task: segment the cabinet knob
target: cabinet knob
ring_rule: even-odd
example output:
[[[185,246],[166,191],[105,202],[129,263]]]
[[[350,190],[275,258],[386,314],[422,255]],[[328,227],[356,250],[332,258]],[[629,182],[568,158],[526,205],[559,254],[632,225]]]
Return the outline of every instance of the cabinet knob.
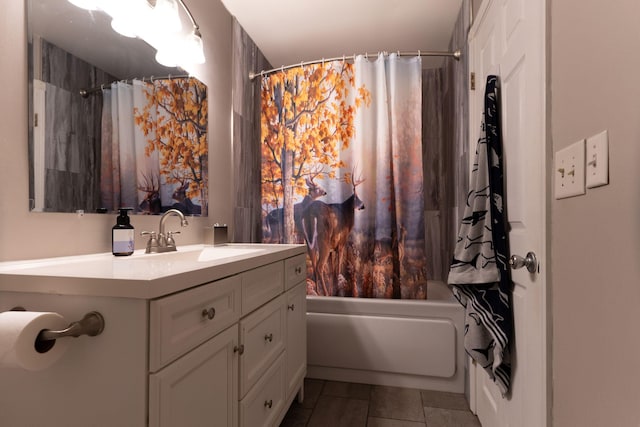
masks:
[[[271,332],[270,334],[266,334],[264,337],[265,341],[272,342],[273,338],[273,334]]]
[[[301,266],[297,266],[295,269],[295,273],[299,275],[300,274],[302,273],[302,268]]]
[[[235,353],[239,353],[237,354],[242,355],[244,352],[244,345],[240,345],[238,346],[234,346],[233,350],[234,352]]]
[[[206,319],[211,320],[215,317],[215,312],[216,314],[215,308],[212,307],[208,309],[204,308],[202,311],[202,318]]]
[[[271,409],[273,405],[273,400],[270,399],[270,400],[264,402],[264,407],[267,408]]]
[[[296,310],[295,309],[295,305],[293,304],[289,305],[288,304],[287,308],[292,311]]]

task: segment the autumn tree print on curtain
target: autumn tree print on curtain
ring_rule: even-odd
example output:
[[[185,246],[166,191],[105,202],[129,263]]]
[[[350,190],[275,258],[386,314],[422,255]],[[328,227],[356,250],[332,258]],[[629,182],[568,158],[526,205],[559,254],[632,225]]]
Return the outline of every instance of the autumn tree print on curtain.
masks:
[[[356,99],[348,103],[349,89],[354,87],[353,65],[343,62],[333,62],[305,67],[300,67],[273,74],[262,79],[261,94],[262,174],[262,203],[266,213],[265,241],[272,243],[288,243],[303,242],[300,228],[295,229],[295,210],[300,215],[303,205],[309,201],[325,194],[314,182],[315,178],[321,177],[336,178],[336,171],[346,166],[340,157],[340,150],[347,147],[354,132],[354,110],[364,102],[368,102],[368,93],[363,86]],[[295,200],[302,198],[301,202],[295,205]]]
[[[359,56],[353,65],[340,61],[296,68],[262,77],[262,181],[263,241],[271,243],[305,243],[307,248],[307,293],[313,295],[396,298],[426,298],[426,286],[421,131],[421,58],[401,59],[393,55],[381,56],[373,62]]]
[[[122,206],[133,207],[138,213],[159,214],[174,207],[188,215],[207,215],[208,201],[208,151],[207,134],[208,110],[206,86],[195,78],[171,78],[144,82],[135,79],[131,85],[121,82],[115,83],[103,94],[102,159],[101,193],[104,207],[114,210]]]
[[[169,207],[178,209],[185,214],[206,216],[208,209],[208,153],[207,130],[208,115],[207,92],[206,86],[195,78],[158,79],[147,85],[145,95],[147,102],[143,108],[134,110],[136,125],[142,129],[146,138],[145,155],[151,158],[156,151],[160,166],[159,171],[161,210]],[[138,189],[145,197],[139,205],[139,209],[157,213],[154,208],[149,207],[152,199],[156,196],[154,182],[157,177],[152,171],[138,171]]]

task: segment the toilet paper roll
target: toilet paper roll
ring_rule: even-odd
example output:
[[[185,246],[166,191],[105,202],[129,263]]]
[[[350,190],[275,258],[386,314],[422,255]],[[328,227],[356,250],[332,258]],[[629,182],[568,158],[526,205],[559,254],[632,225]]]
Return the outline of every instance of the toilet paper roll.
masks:
[[[19,368],[35,371],[47,368],[56,362],[65,352],[69,344],[69,339],[60,339],[36,346],[36,338],[42,329],[58,330],[65,329],[69,323],[60,314],[51,312],[8,311],[0,313],[0,367]]]

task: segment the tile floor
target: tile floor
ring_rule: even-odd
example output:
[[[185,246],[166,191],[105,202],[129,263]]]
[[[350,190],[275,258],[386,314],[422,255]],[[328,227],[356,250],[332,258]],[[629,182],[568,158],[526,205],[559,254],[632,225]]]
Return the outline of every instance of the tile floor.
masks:
[[[305,379],[304,401],[301,405],[294,400],[280,427],[436,427],[482,427],[477,418],[469,410],[463,394],[448,393],[384,386]]]

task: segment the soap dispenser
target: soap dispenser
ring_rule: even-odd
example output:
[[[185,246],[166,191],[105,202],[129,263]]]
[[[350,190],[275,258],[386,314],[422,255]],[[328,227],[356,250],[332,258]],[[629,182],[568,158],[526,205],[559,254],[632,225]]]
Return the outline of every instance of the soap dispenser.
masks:
[[[120,212],[117,218],[117,222],[112,229],[112,253],[116,256],[127,256],[133,254],[134,250],[134,228],[130,223],[130,219],[127,212],[133,208],[120,208],[119,211]]]

